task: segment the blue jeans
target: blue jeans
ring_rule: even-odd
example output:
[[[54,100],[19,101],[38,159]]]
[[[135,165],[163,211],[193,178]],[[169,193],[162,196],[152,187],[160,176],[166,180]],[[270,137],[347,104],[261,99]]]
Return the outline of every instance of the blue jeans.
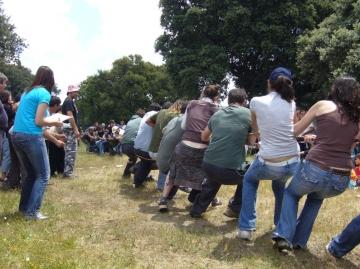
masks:
[[[44,194],[50,175],[49,161],[45,141],[42,135],[33,135],[22,133],[18,133],[14,132],[12,136],[12,141],[21,165],[23,169],[26,173],[23,179],[19,208],[20,211],[29,216],[35,215],[40,209]]]
[[[163,173],[159,170],[158,178],[157,183],[157,189],[159,190],[163,190],[164,188],[167,174]]]
[[[274,238],[282,238],[288,241],[289,244],[298,247],[305,248],[311,233],[312,229],[314,223],[324,198],[332,197],[340,194],[346,190],[349,182],[349,176],[338,175],[330,171],[323,170],[312,162],[304,160],[298,167],[291,182],[285,191],[280,218],[279,222],[274,233]],[[298,205],[300,198],[305,195],[307,195],[306,202],[300,215],[297,220]]]
[[[294,162],[283,166],[274,166],[266,162],[261,161],[257,157],[245,174],[243,182],[242,199],[242,205],[239,220],[239,229],[251,231],[256,229],[256,202],[258,185],[260,180],[272,180],[272,189],[275,197],[275,201],[274,224],[276,225],[279,219],[280,213],[284,190],[286,182],[294,173],[297,166],[298,162]]]
[[[104,154],[105,149],[105,145],[106,141],[100,140],[96,141],[95,143],[99,151],[99,154],[102,155]]]
[[[345,255],[349,252],[359,244],[360,244],[360,215],[359,215],[353,219],[340,234],[333,238],[330,243],[328,249],[333,255],[337,257],[341,257]]]
[[[4,131],[2,141],[2,148],[1,146],[2,152],[2,158],[1,167],[1,171],[7,175],[10,169],[11,163],[10,151],[9,142],[8,138],[6,133]]]

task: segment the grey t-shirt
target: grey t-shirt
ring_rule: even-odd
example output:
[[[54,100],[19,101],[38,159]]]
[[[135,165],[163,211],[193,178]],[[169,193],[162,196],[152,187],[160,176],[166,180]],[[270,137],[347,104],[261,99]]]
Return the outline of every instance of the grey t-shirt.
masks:
[[[122,141],[122,144],[128,144],[133,143],[135,139],[140,125],[141,119],[142,118],[137,115],[133,115],[126,125]]]
[[[184,115],[182,115],[172,119],[163,129],[163,135],[158,151],[157,160],[157,164],[160,171],[164,173],[167,173],[169,169],[170,160],[173,152],[176,146],[181,140],[182,135],[183,131],[181,127],[181,123],[183,119]]]
[[[299,154],[299,146],[294,136],[293,129],[294,131],[294,124],[293,120],[296,107],[294,101],[288,102],[282,98],[277,92],[271,91],[270,93],[264,96],[252,98],[250,102],[250,110],[255,112],[260,135],[260,149],[258,155],[263,158],[267,159],[290,156]]]

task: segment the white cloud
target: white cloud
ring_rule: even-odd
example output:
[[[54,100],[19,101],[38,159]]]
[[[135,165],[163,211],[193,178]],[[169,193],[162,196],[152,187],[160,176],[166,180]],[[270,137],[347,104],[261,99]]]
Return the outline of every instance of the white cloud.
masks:
[[[79,83],[88,76],[95,74],[98,70],[110,69],[114,60],[130,54],[141,54],[145,60],[157,64],[162,64],[161,56],[154,53],[154,44],[157,37],[161,35],[162,31],[160,27],[160,10],[158,6],[158,0],[112,0],[104,1],[98,0],[34,0],[30,1],[20,0],[4,0],[3,7],[6,15],[11,16],[11,21],[16,27],[16,32],[25,39],[29,46],[21,55],[22,64],[30,69],[35,73],[37,68],[41,65],[48,65],[54,70],[55,78],[57,83],[61,89],[66,90],[67,85]],[[85,29],[80,27],[70,15],[74,13],[71,9],[75,1],[77,1],[78,6],[86,3],[95,9],[99,15],[97,23],[99,24],[98,31],[94,31],[89,27]],[[91,23],[95,18],[81,13],[83,9],[79,8],[75,13]],[[89,35],[94,34],[89,43],[81,44],[83,34]]]

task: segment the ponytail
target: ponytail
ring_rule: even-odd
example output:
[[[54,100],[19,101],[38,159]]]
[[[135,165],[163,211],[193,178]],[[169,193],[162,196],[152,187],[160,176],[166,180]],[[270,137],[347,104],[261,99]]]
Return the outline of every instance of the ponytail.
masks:
[[[293,81],[288,78],[284,76],[278,76],[276,80],[274,81],[270,81],[270,83],[271,89],[275,91],[280,94],[281,98],[285,100],[290,103],[295,97],[295,91],[293,87]]]

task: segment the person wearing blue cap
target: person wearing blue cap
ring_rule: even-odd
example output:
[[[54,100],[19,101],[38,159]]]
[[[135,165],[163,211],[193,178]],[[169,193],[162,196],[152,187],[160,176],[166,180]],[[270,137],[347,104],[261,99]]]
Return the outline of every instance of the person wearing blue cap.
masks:
[[[247,240],[251,239],[253,232],[256,228],[256,201],[257,191],[260,180],[272,180],[272,188],[275,198],[275,203],[274,224],[276,225],[279,219],[283,195],[286,182],[293,174],[299,161],[299,146],[293,134],[294,120],[296,109],[294,99],[295,95],[293,87],[292,76],[291,71],[283,67],[278,67],[272,71],[268,80],[268,88],[269,92],[266,96],[254,97],[250,102],[250,107],[252,119],[252,130],[257,137],[260,145],[259,151],[255,160],[247,171],[244,177],[242,195],[242,206],[240,211],[238,236],[242,239]]]

